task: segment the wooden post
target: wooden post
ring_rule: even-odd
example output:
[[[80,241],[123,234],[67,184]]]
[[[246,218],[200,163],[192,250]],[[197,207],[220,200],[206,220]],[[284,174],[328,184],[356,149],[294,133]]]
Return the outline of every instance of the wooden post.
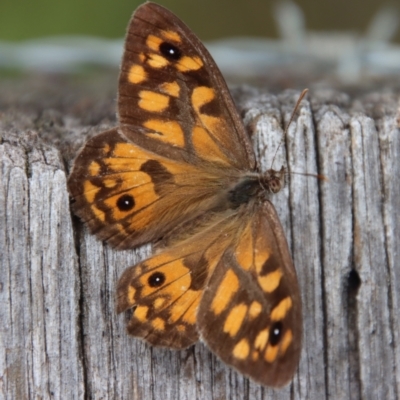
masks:
[[[0,125],[0,398],[9,399],[244,399],[397,399],[400,392],[400,134],[397,124],[398,97],[378,92],[358,97],[332,91],[312,90],[302,105],[275,159],[274,168],[287,165],[291,172],[286,189],[272,198],[287,234],[300,283],[303,301],[304,335],[301,362],[291,385],[278,391],[254,384],[222,363],[201,343],[183,351],[154,348],[125,333],[125,316],[115,314],[115,285],[122,271],[147,256],[151,250],[150,246],[128,251],[116,251],[99,241],[71,214],[66,184],[68,169],[78,149],[88,136],[114,125],[115,105],[89,90],[79,89],[57,81],[52,88],[48,83],[29,99],[3,96]],[[282,127],[288,121],[299,92],[287,91],[275,96],[265,91],[241,87],[234,91],[235,98],[253,138],[262,168],[269,168],[282,135]],[[323,173],[327,181],[295,173]]]

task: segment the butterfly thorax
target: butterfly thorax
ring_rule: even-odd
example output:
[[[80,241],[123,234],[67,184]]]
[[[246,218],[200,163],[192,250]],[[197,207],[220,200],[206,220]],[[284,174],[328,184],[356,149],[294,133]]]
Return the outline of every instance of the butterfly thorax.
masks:
[[[257,198],[263,199],[271,193],[277,193],[282,189],[285,183],[284,181],[285,171],[283,166],[280,171],[270,169],[263,173],[257,173],[247,174],[241,177],[232,189],[228,192],[228,197],[230,204],[230,208],[234,209],[243,204],[247,203],[251,200]]]

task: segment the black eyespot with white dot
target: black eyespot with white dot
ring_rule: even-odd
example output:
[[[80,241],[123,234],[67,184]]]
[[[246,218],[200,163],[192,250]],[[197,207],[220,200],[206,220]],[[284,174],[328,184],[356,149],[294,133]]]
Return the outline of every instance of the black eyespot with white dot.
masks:
[[[272,346],[276,346],[280,341],[282,337],[283,327],[283,325],[281,321],[277,321],[279,322],[276,322],[271,326],[269,336],[269,341]]]
[[[149,276],[148,281],[149,286],[155,288],[155,287],[159,287],[163,285],[166,279],[164,274],[160,272],[155,272]]]
[[[133,197],[133,196],[126,194],[118,198],[117,202],[116,204],[120,211],[128,211],[132,210],[135,206],[135,201]]]
[[[164,42],[160,44],[159,49],[162,55],[171,61],[176,61],[180,59],[182,57],[182,53],[180,49],[172,44],[167,42]]]

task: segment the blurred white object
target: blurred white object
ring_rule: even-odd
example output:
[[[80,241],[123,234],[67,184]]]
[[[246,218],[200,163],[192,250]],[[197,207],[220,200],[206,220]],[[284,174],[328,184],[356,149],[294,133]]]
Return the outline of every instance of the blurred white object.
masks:
[[[397,31],[399,26],[399,10],[391,5],[387,5],[380,10],[375,16],[371,22],[369,26],[365,35],[368,41],[377,43],[388,42],[393,38]]]
[[[25,42],[15,43],[0,41],[0,67],[47,71],[50,72],[70,72],[80,68],[86,64],[94,64],[106,66],[115,66],[119,64],[122,52],[123,42],[121,39],[115,40],[108,40],[99,38],[78,36],[62,36],[23,41]]]
[[[288,48],[295,53],[299,52],[313,59],[330,64],[336,72],[336,77],[346,82],[354,82],[361,78],[363,74],[372,74],[376,75],[387,74],[400,74],[400,47],[389,43],[395,34],[399,26],[399,13],[397,8],[389,5],[383,6],[370,23],[365,35],[361,35],[354,32],[318,32],[306,31],[304,16],[299,7],[289,0],[283,0],[275,4],[274,15],[283,40]]]
[[[306,30],[305,17],[299,6],[291,1],[285,0],[277,3],[273,10],[281,40],[270,40],[262,38],[234,38],[215,41],[207,45],[224,74],[240,78],[251,78],[262,77],[275,68],[278,71],[288,67],[294,74],[304,71],[312,75],[314,71],[330,76],[345,82],[356,82],[367,75],[376,76],[400,74],[400,46],[389,43],[399,26],[399,14],[397,9],[389,6],[383,7],[372,20],[364,36],[351,32],[314,32]],[[119,66],[123,49],[123,40],[110,40],[87,37],[55,37],[27,41],[20,43],[0,42],[0,68],[16,68],[22,70],[36,70],[50,72],[65,72],[76,71],[87,65]]]

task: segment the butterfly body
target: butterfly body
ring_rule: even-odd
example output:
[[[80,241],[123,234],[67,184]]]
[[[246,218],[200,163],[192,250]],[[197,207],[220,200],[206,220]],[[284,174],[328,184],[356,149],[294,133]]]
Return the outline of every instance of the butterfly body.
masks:
[[[157,244],[154,256],[125,270],[119,281],[117,289],[117,312],[131,310],[128,332],[154,345],[180,349],[191,345],[201,338],[222,360],[262,384],[279,387],[287,383],[296,370],[300,354],[302,330],[300,297],[296,275],[283,231],[270,198],[283,187],[285,170],[258,171],[251,143],[220,72],[209,54],[197,37],[171,12],[153,3],[146,3],[136,11],[129,25],[120,75],[118,100],[119,126],[90,139],[76,159],[68,184],[75,202],[74,211],[86,222],[93,233],[117,248],[131,248],[149,242]]]

